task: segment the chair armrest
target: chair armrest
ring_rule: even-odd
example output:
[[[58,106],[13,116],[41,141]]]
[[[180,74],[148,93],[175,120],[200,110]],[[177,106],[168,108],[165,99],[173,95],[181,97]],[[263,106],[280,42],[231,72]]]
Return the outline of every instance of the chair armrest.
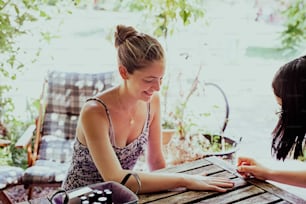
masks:
[[[29,126],[22,136],[19,138],[15,145],[16,148],[25,148],[29,145],[34,134],[33,133],[36,127],[35,125],[30,125],[32,126]]]

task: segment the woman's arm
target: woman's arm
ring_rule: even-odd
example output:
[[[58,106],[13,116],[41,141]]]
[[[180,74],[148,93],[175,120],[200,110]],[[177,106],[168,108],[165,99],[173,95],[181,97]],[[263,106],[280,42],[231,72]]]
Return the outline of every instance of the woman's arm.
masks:
[[[82,110],[80,116],[81,128],[82,134],[85,139],[86,145],[92,158],[94,163],[102,177],[105,181],[110,180],[117,181],[119,182],[124,176],[123,169],[122,171],[121,165],[114,151],[111,143],[109,137],[109,122],[107,116],[106,111],[99,103],[92,101],[88,101],[85,105]]]
[[[149,134],[148,142],[147,157],[148,164],[151,171],[156,170],[162,168],[164,168],[166,165],[162,150],[161,134],[160,109],[160,99],[158,93],[155,93],[151,101],[151,117],[152,119],[150,123]]]
[[[230,179],[217,177],[209,177],[198,174],[199,175],[191,175],[180,173],[167,173],[141,172],[137,172],[140,178],[142,187],[141,186],[140,193],[157,192],[162,191],[169,190],[182,187],[193,190],[209,191],[213,191],[224,192],[233,187],[234,183]],[[126,185],[131,189],[138,190],[133,187],[137,186],[135,179],[131,179]]]
[[[242,157],[238,158],[238,172],[245,176],[245,177],[252,176],[262,180],[270,180],[286,184],[302,187],[306,187],[306,170],[297,171],[281,170],[275,170],[265,167],[252,158],[245,157]]]
[[[123,179],[125,175],[131,171],[122,169],[119,161],[113,149],[109,139],[109,135],[108,131],[109,127],[109,123],[105,111],[96,103],[90,101],[82,111],[80,116],[82,125],[82,130],[86,140],[86,144],[96,166],[102,177],[106,181],[114,181],[119,182]],[[152,173],[138,172],[142,186],[139,193],[153,192],[167,190],[179,187],[184,187],[196,190],[214,190],[222,192],[226,191],[226,188],[230,188],[233,187],[233,183],[229,179],[225,179],[213,177],[207,177],[199,175],[172,174]],[[134,179],[129,179],[125,186],[129,187],[133,191],[137,191],[138,187],[138,182]],[[153,157],[152,161],[158,157]]]
[[[306,187],[306,170],[295,171],[281,170],[269,170],[267,176],[267,180],[271,180],[282,183],[290,185],[292,185],[300,187]]]

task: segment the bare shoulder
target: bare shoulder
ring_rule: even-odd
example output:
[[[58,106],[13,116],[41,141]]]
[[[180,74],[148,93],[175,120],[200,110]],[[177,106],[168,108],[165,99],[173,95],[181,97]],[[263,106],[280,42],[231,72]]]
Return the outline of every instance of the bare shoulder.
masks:
[[[92,99],[93,100],[88,100],[83,106],[81,112],[81,114],[88,114],[97,113],[101,112],[99,113],[105,112],[102,104],[96,100]]]
[[[107,118],[106,111],[105,107],[97,100],[88,100],[83,106],[80,115],[81,119],[84,120],[92,121],[94,119],[98,119],[99,121],[103,120]]]
[[[150,104],[152,113],[157,113],[155,112],[159,113],[160,107],[160,96],[158,92],[156,92],[152,97]]]
[[[93,99],[87,101],[84,105],[82,109],[82,112],[87,113],[91,113],[89,114],[95,113],[102,114],[100,113],[105,113],[105,108],[103,104],[101,103],[104,103],[108,108],[111,106],[113,98],[113,89],[115,88],[111,88],[107,90],[92,97]]]
[[[151,104],[155,106],[157,105],[158,107],[160,104],[160,96],[158,92],[155,92],[157,93],[153,93],[155,94],[153,95],[151,100]]]

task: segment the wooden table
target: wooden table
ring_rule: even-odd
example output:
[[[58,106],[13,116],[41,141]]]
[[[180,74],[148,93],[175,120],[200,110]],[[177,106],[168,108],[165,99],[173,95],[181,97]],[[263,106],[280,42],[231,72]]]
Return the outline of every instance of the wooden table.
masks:
[[[235,187],[229,190],[225,193],[221,193],[209,191],[196,191],[184,190],[145,194],[138,195],[139,199],[139,204],[146,203],[170,204],[177,203],[175,204],[192,203],[223,204],[227,203],[244,204],[263,204],[267,203],[284,204],[292,203],[297,204],[301,204],[306,203],[306,200],[305,200],[278,187],[269,183],[255,179],[250,179],[246,180],[242,178],[237,174],[232,165],[225,161],[216,157],[207,158],[159,170],[156,172],[183,172],[189,174],[196,174],[205,171],[208,176],[220,176],[229,178],[235,182]],[[23,202],[19,204],[50,204],[46,198],[40,198]]]
[[[235,203],[239,204],[260,203],[260,204],[267,203],[275,203],[279,204],[292,203],[299,204],[306,203],[306,200],[305,200],[278,187],[269,183],[255,179],[250,179],[246,180],[240,177],[229,163],[216,157],[210,157],[203,159],[159,170],[158,172],[183,172],[189,174],[196,174],[205,171],[208,176],[220,176],[229,178],[235,182],[235,187],[225,193],[183,190],[179,191],[169,191],[160,193],[146,194],[139,195],[139,203],[164,203],[169,204],[176,203],[180,204],[185,203],[203,203],[212,204]]]

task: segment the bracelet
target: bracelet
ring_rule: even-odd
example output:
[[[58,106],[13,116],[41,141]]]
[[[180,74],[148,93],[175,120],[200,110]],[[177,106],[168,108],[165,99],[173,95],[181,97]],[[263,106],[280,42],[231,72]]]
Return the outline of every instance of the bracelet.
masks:
[[[125,185],[125,184],[131,175],[133,175],[136,180],[137,184],[138,184],[138,188],[136,192],[135,191],[135,195],[136,193],[137,195],[141,188],[141,181],[139,175],[136,173],[129,173],[125,175],[125,176],[120,183],[123,185]]]

